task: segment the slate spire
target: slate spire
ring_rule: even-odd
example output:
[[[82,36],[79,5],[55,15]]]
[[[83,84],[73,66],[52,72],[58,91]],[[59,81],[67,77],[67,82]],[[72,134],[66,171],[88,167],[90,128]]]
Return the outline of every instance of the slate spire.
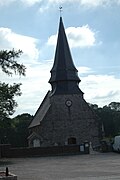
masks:
[[[50,72],[51,72],[51,77],[49,81],[52,87],[52,93],[55,94],[77,94],[81,92],[78,85],[80,81],[79,77],[78,76],[78,72],[73,62],[69,47],[67,39],[65,32],[64,26],[63,24],[62,17],[60,17],[59,27],[57,43],[55,55],[54,62],[53,66]]]

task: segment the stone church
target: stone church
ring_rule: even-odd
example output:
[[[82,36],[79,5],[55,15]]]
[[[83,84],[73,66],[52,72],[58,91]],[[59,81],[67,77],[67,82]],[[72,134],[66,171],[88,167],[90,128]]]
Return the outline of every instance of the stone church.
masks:
[[[78,72],[73,62],[66,35],[62,19],[62,17],[60,17],[58,36],[54,62],[53,66],[51,70],[51,76],[49,81],[52,90],[47,93],[40,106],[35,114],[33,119],[30,125],[29,124],[30,135],[28,138],[29,143],[29,147],[38,147],[61,146],[70,145],[74,144],[79,145],[85,141],[92,142],[93,146],[99,144],[99,134],[98,119],[96,115],[84,99],[83,95],[84,93],[80,90],[79,85],[80,80],[78,76]]]

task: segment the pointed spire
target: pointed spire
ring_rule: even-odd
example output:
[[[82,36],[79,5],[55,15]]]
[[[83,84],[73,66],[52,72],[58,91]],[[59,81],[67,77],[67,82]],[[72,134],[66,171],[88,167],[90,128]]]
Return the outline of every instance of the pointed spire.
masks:
[[[55,55],[54,62],[53,66],[50,72],[51,72],[51,77],[49,81],[49,82],[52,86],[52,89],[53,93],[58,94],[67,94],[78,93],[81,91],[78,86],[80,80],[77,73],[78,72],[74,65],[70,51],[67,39],[65,32],[64,26],[62,21],[62,17],[60,17],[60,19],[58,35],[57,43]]]

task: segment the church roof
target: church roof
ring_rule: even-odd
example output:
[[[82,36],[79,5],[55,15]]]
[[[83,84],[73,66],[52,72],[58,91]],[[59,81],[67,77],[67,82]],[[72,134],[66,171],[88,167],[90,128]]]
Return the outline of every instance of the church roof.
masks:
[[[74,65],[70,51],[66,35],[62,19],[62,17],[60,17],[60,19],[58,35],[57,43],[55,55],[54,62],[53,66],[51,70],[51,77],[49,81],[50,83],[60,81],[75,81],[80,82],[80,80],[77,74],[78,71],[77,70]]]
[[[51,93],[49,90],[45,97],[43,101],[37,111],[35,115],[33,120],[29,126],[29,128],[36,127],[34,126],[39,126],[41,121],[42,121],[49,109],[51,105],[50,102],[49,98],[51,94]]]

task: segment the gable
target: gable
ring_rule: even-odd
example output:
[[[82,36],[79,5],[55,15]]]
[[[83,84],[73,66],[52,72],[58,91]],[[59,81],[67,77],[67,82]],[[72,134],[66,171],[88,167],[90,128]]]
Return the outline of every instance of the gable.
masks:
[[[48,111],[51,105],[50,102],[50,96],[51,92],[49,90],[45,97],[43,101],[37,111],[31,123],[28,128],[30,128],[40,125],[40,123],[43,119]]]

